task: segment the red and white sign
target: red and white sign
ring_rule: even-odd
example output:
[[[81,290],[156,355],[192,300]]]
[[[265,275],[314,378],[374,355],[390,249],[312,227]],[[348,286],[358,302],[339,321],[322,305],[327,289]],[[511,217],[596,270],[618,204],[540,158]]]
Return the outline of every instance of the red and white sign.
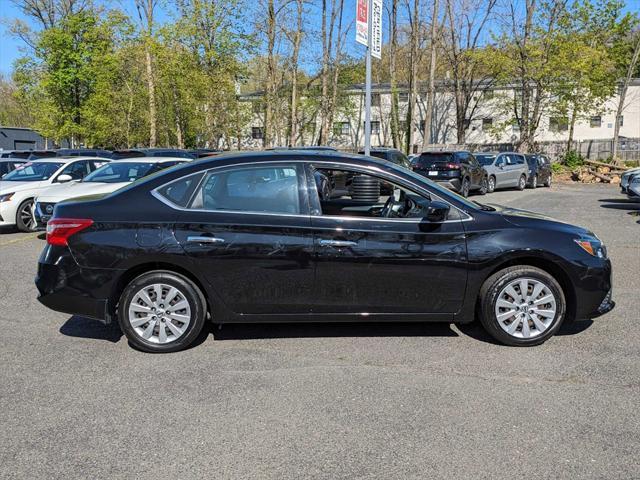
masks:
[[[368,46],[368,10],[369,0],[357,0],[356,28],[356,42]]]
[[[371,34],[371,55],[377,59],[381,59],[382,39],[382,0],[372,0],[372,6],[371,19],[372,23]]]

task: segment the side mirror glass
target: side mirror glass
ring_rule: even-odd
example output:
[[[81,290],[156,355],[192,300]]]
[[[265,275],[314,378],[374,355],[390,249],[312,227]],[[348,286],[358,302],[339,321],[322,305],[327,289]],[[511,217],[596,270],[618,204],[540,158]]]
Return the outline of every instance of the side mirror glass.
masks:
[[[440,223],[445,221],[449,213],[450,206],[444,202],[437,200],[433,200],[426,208],[426,218],[429,222],[436,223]]]
[[[60,183],[65,183],[69,182],[73,180],[73,177],[70,175],[66,174],[62,174],[57,178],[57,182]]]

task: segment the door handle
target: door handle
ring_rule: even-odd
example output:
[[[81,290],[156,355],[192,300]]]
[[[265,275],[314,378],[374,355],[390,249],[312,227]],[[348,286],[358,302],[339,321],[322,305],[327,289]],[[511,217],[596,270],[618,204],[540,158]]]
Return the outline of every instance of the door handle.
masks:
[[[223,238],[206,236],[188,236],[187,238],[187,242],[192,243],[224,243],[225,241]]]
[[[333,240],[321,239],[319,242],[320,246],[335,247],[346,247],[357,246],[357,242],[352,241],[340,240]]]

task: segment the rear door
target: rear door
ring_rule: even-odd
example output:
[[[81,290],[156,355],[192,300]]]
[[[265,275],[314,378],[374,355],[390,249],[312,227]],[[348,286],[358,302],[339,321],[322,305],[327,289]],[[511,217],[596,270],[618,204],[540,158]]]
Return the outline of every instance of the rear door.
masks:
[[[293,314],[308,313],[313,291],[313,236],[310,226],[305,172],[302,163],[286,163],[263,163],[213,169],[206,173],[193,193],[187,206],[181,210],[174,228],[176,238],[224,304],[238,314]]]

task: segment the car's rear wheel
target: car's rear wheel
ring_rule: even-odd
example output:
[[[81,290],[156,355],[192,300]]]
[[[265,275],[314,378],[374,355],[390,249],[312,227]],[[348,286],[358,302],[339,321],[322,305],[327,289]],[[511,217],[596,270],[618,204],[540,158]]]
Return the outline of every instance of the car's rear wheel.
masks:
[[[538,179],[537,175],[534,174],[531,181],[531,187],[532,189],[536,189],[538,185]]]
[[[524,175],[522,175],[519,180],[517,188],[519,189],[517,190],[524,190],[526,186],[526,176]]]
[[[547,181],[544,183],[545,187],[551,187],[552,180],[552,176],[551,173],[548,177]]]
[[[189,279],[181,275],[167,271],[152,271],[136,277],[126,286],[121,296],[118,308],[118,317],[121,329],[133,345],[143,351],[160,353],[173,352],[187,348],[200,334],[204,326],[206,314],[206,301],[200,289]]]
[[[485,195],[488,191],[488,181],[487,177],[484,177],[481,181],[481,186],[479,190],[480,195]]]
[[[491,193],[495,191],[496,185],[496,180],[494,176],[490,176],[488,180],[488,193]]]
[[[555,278],[545,271],[532,266],[514,266],[500,271],[488,278],[483,285],[480,292],[480,319],[487,332],[494,338],[504,344],[514,346],[532,346],[541,344],[557,332],[565,316],[566,304],[564,293]]]
[[[468,177],[465,177],[462,182],[460,189],[460,193],[463,197],[467,197],[469,196],[470,188],[470,181]]]
[[[16,217],[16,225],[19,230],[23,232],[32,232],[36,230],[37,224],[35,219],[34,208],[34,199],[29,199],[21,203],[17,210]]]

